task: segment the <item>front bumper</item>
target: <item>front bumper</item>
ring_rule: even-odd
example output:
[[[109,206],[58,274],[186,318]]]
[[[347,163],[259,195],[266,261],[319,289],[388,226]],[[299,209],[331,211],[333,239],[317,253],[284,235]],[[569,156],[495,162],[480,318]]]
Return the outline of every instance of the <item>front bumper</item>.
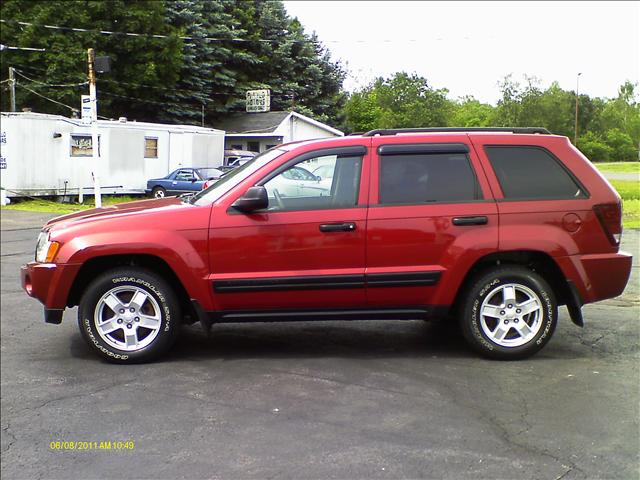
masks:
[[[584,304],[591,303],[619,296],[624,291],[631,273],[632,263],[632,255],[623,252],[612,254],[597,254],[575,255],[557,258],[558,264],[567,278],[573,281]]]
[[[21,281],[22,287],[28,295],[39,300],[45,306],[45,321],[52,323],[59,323],[58,319],[61,320],[61,315],[66,306],[69,293],[74,280],[80,268],[81,264],[59,264],[31,262],[21,267]]]

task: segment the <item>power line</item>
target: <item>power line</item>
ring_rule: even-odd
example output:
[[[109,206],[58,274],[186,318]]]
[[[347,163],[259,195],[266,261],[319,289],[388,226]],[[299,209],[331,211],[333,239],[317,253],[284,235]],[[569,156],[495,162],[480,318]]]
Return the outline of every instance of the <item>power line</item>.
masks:
[[[193,41],[226,42],[251,43],[259,42],[260,43],[281,43],[281,40],[263,39],[255,39],[251,40],[247,39],[237,38],[203,37],[178,36],[155,34],[139,33],[89,29],[73,27],[69,27],[56,25],[40,24],[29,22],[25,22],[13,20],[0,19],[0,23],[12,23],[24,26],[29,26],[57,30],[68,31],[82,33],[95,33],[105,35],[117,35],[135,37],[142,37],[162,39],[171,38]],[[315,43],[310,39],[302,40],[289,40],[289,42],[298,43]]]
[[[70,106],[41,94],[21,84],[17,83],[16,84],[16,85],[40,97],[57,104],[65,107],[71,110],[72,111],[77,112],[80,111],[76,108]]]
[[[51,87],[73,87],[84,86],[88,84],[88,81],[70,84],[51,84],[37,80],[31,78],[27,76],[19,70],[14,68],[14,72],[25,79],[34,83],[40,84],[44,86]]]
[[[166,106],[170,106],[182,109],[186,106],[179,104],[171,102],[162,102],[123,95],[115,94],[108,92],[101,91],[100,94],[101,96],[105,96],[137,101],[138,103],[143,103]],[[200,110],[189,109],[185,109],[185,110],[189,112],[200,113]],[[201,104],[198,100],[196,103]]]
[[[170,92],[174,92],[184,94],[203,95],[207,97],[214,96],[233,96],[247,92],[230,92],[226,93],[222,92],[209,92],[189,90],[177,88],[173,88],[128,82],[113,79],[99,78],[98,81],[99,84],[105,82],[110,84],[123,85],[141,88],[147,88]],[[28,80],[36,83],[40,83],[45,85],[54,87],[73,86],[82,86],[87,84],[89,82],[83,82],[75,84],[69,84],[65,85],[59,84],[50,84],[29,78],[19,71],[16,68],[15,71]],[[278,97],[283,99],[287,99],[293,96],[289,94],[275,94],[271,93],[271,98]],[[29,66],[21,66],[20,69],[24,68],[45,73],[48,72],[44,69],[36,68]],[[194,98],[194,101],[201,103],[200,99]]]
[[[0,23],[13,23],[18,25],[80,33],[92,33],[106,35],[116,35],[134,37],[164,39],[178,39],[192,41],[225,42],[248,43],[283,43],[282,39],[256,39],[234,38],[206,37],[200,37],[169,35],[126,32],[90,29],[44,24],[3,19],[0,19]],[[426,39],[416,38],[383,38],[367,39],[359,38],[351,40],[327,39],[320,40],[318,37],[307,37],[300,40],[287,39],[287,43],[307,43],[311,44],[334,43],[364,44],[379,43],[388,44],[397,43],[401,41],[405,43],[415,43],[424,42]],[[439,42],[445,40],[444,38],[439,36],[431,39]],[[469,41],[473,39],[465,35],[464,40]]]

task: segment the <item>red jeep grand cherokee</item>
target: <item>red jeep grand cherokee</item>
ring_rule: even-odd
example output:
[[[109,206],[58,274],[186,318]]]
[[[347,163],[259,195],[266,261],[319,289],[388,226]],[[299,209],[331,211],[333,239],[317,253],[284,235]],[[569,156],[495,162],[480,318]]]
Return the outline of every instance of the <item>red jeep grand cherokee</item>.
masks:
[[[630,274],[632,256],[618,251],[622,231],[620,196],[568,139],[537,128],[491,129],[439,129],[377,130],[360,135],[282,145],[261,154],[201,192],[189,197],[138,201],[59,217],[47,223],[38,238],[35,261],[21,268],[22,284],[27,293],[45,304],[45,322],[61,323],[64,308],[78,305],[79,328],[90,346],[106,359],[124,363],[148,360],[171,348],[182,324],[200,321],[206,329],[214,322],[362,319],[416,319],[455,313],[468,344],[484,356],[503,359],[525,358],[543,348],[555,330],[558,305],[566,305],[574,324],[582,325],[581,305],[621,295]]]

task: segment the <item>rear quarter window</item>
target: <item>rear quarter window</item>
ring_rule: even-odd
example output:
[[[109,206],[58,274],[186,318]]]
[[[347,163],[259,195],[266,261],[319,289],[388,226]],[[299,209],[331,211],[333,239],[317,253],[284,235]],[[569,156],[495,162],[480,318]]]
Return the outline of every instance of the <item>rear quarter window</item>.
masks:
[[[587,194],[585,190],[556,157],[544,148],[535,146],[486,146],[485,151],[502,189],[505,199],[512,200],[559,199],[587,198]]]

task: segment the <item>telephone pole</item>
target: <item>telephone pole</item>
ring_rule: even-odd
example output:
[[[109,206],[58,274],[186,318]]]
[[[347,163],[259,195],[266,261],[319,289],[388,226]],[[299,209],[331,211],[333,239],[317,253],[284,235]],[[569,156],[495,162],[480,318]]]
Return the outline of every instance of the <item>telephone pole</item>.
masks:
[[[8,76],[10,88],[10,111],[15,113],[16,109],[16,91],[15,87],[16,83],[14,72],[14,68],[9,66],[8,72]]]
[[[92,158],[93,162],[93,177],[95,204],[95,208],[101,208],[102,204],[101,199],[100,182],[100,178],[99,174],[101,166],[99,160],[99,142],[97,118],[97,104],[96,75],[94,66],[95,58],[94,48],[88,48],[88,75],[90,95],[91,113]]]
[[[574,146],[577,146],[578,130],[578,121],[579,99],[579,79],[582,73],[581,72],[577,74],[576,81],[576,87],[575,110],[575,119],[574,140]]]

